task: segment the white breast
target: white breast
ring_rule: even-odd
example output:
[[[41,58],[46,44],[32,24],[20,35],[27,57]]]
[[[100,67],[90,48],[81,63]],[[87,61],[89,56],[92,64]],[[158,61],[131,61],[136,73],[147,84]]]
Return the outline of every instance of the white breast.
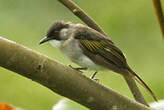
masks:
[[[52,46],[57,48],[60,47],[61,47],[61,41],[53,40],[51,40],[49,41]]]

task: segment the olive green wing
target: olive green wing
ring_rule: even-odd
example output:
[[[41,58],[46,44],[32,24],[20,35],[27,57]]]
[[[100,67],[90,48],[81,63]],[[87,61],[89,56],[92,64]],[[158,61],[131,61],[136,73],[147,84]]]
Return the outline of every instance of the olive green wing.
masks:
[[[74,38],[79,39],[80,44],[80,48],[82,49],[84,54],[88,52],[87,51],[91,54],[96,55],[98,55],[102,57],[107,61],[120,68],[126,67],[127,65],[125,57],[119,48],[118,48],[108,39],[103,37],[97,36],[96,35],[94,39],[93,35],[92,37],[90,37],[90,33],[89,35],[88,33],[86,37],[84,34],[82,35]],[[88,55],[87,53],[86,55]]]

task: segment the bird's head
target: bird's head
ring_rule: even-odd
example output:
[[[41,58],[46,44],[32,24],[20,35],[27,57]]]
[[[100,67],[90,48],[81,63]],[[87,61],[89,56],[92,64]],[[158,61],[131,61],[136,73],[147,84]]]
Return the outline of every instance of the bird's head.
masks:
[[[45,38],[42,39],[39,44],[43,44],[43,43],[51,40],[55,40],[59,41],[62,40],[61,35],[61,30],[63,29],[67,29],[68,27],[68,23],[62,21],[58,21],[54,23],[53,23],[49,29],[48,30]]]

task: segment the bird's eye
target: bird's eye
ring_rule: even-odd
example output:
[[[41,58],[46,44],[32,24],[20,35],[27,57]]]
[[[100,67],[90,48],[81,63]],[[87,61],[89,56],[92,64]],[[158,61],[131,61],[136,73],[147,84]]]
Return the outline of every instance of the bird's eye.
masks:
[[[58,35],[59,33],[59,31],[55,31],[55,35]]]

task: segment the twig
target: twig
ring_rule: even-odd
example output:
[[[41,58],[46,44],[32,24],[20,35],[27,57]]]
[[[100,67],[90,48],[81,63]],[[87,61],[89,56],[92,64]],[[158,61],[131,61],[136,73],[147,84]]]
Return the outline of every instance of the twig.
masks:
[[[130,76],[124,75],[124,79],[125,79],[131,91],[134,91],[132,93],[136,101],[137,101],[147,106],[149,106],[145,100],[139,89],[136,84],[136,83]],[[129,86],[129,84],[130,84],[130,85]]]
[[[105,35],[106,36],[107,36],[103,30],[96,24],[94,20],[90,17],[81,9],[74,3],[70,0],[57,0],[59,1],[64,5],[72,12],[78,17],[85,23],[90,27]],[[130,78],[126,79],[124,76],[124,78],[128,84],[129,87],[132,93],[136,100],[137,101],[146,105],[148,105],[145,100],[141,94],[140,90],[138,89],[134,89],[137,88],[137,85],[136,85],[134,80],[132,79],[128,79]],[[138,95],[135,95],[136,94]]]
[[[158,21],[160,25],[160,28],[164,39],[164,17],[162,8],[162,4],[161,4],[160,0],[153,0],[154,7],[156,11],[156,16],[157,14]]]
[[[85,23],[90,27],[105,35],[106,37],[106,33],[102,30],[98,24],[96,24],[96,22],[90,17],[79,7],[77,6],[79,5],[77,5],[70,0],[57,0],[60,2],[69,9],[72,13],[78,17]]]
[[[111,89],[105,87],[86,77],[79,72],[74,70],[67,66],[65,66],[43,55],[32,50],[7,39],[0,37],[0,66],[1,66],[9,70],[16,72],[15,74],[19,74],[39,83],[44,86],[59,94],[75,101],[93,110],[150,110],[150,108],[144,105],[134,101],[125,96],[123,96],[116,92]]]

